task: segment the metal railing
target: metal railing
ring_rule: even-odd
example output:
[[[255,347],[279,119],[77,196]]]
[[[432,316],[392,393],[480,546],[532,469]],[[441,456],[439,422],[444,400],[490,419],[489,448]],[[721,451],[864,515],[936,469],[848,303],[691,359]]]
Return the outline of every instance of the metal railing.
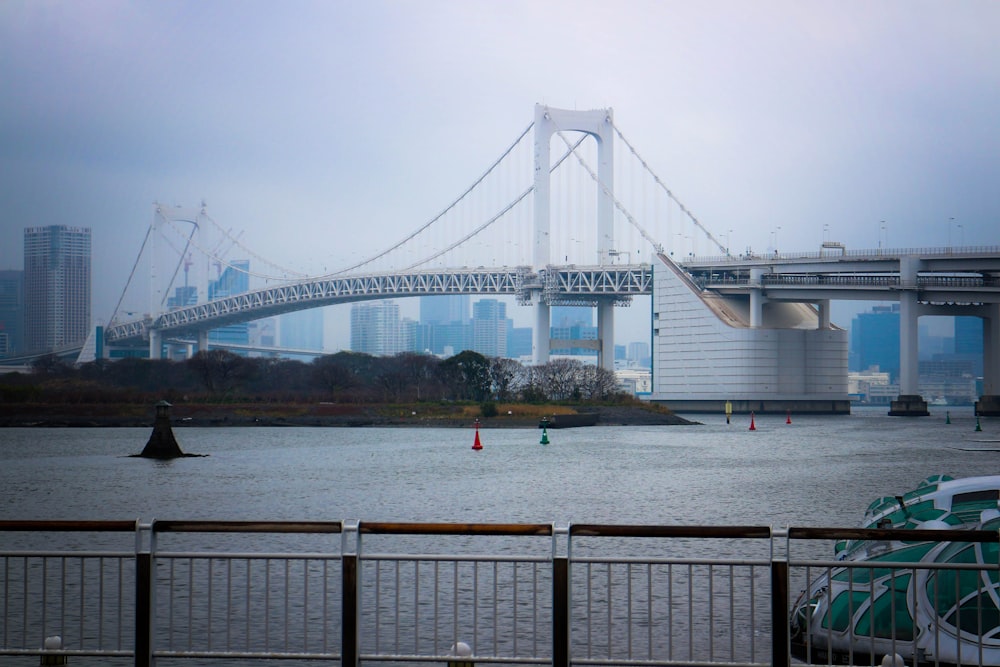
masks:
[[[69,658],[75,663],[152,665],[158,660],[196,664],[243,664],[250,659],[337,662],[341,664],[447,662],[508,664],[789,666],[790,592],[797,594],[817,574],[845,564],[829,560],[831,540],[889,540],[900,531],[885,530],[745,527],[506,524],[167,521],[115,522],[0,521],[0,665]],[[913,539],[998,542],[994,531],[907,531]],[[1000,564],[978,566],[980,577],[996,580]],[[456,658],[460,642],[470,647],[471,657]],[[901,563],[902,574],[915,564]],[[871,664],[882,659],[872,651]]]

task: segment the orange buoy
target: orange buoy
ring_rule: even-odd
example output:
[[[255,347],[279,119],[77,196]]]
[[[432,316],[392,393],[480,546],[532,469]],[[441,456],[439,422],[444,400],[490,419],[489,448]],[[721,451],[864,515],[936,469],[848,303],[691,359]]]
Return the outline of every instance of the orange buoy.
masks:
[[[480,440],[479,431],[480,422],[478,418],[475,421],[475,436],[474,443],[472,447],[473,450],[481,450],[483,447]]]
[[[754,421],[754,414],[755,413],[751,412],[751,422],[748,430],[755,431],[756,429]]]
[[[786,424],[791,424],[790,411],[789,409],[787,412],[786,420]]]

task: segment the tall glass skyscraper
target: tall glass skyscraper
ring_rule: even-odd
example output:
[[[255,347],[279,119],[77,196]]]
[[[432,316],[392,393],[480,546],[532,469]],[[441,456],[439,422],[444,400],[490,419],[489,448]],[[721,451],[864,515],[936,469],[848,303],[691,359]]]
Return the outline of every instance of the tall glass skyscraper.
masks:
[[[27,352],[39,352],[83,343],[88,336],[91,324],[91,229],[85,228],[54,225],[53,226],[26,228],[24,232],[25,348]]]
[[[23,271],[17,270],[0,270],[0,357],[10,356],[20,353],[23,349],[24,308]]]

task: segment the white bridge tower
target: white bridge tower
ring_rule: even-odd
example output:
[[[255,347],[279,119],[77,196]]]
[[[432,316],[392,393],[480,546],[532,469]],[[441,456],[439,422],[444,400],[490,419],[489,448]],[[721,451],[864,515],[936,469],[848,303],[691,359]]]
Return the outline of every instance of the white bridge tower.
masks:
[[[533,267],[536,272],[546,271],[551,264],[550,249],[550,197],[551,141],[553,134],[565,131],[583,132],[594,137],[598,146],[597,241],[598,265],[610,263],[614,251],[613,238],[614,193],[613,172],[613,113],[611,108],[585,111],[558,109],[536,104],[534,127],[534,238]],[[598,297],[597,303],[598,347],[598,365],[609,370],[614,368],[614,298]],[[550,347],[550,302],[543,290],[533,297],[536,312],[533,348],[533,360],[536,365],[548,362]]]

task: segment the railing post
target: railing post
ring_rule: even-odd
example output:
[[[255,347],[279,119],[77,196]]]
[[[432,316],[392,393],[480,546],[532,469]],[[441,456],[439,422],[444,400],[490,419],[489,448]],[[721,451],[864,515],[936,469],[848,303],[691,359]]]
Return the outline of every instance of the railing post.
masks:
[[[772,612],[771,616],[772,630],[772,667],[789,667],[789,620],[788,597],[788,562],[783,560],[771,560],[771,594]]]
[[[342,630],[341,663],[342,667],[357,667],[359,654],[358,649],[358,611],[357,578],[358,555],[342,555]]]
[[[569,663],[569,557],[554,557],[553,562],[553,644],[552,660],[553,667],[568,667]]]
[[[152,553],[136,553],[135,596],[135,648],[134,663],[136,667],[151,667],[152,663],[151,639],[152,619]]]

